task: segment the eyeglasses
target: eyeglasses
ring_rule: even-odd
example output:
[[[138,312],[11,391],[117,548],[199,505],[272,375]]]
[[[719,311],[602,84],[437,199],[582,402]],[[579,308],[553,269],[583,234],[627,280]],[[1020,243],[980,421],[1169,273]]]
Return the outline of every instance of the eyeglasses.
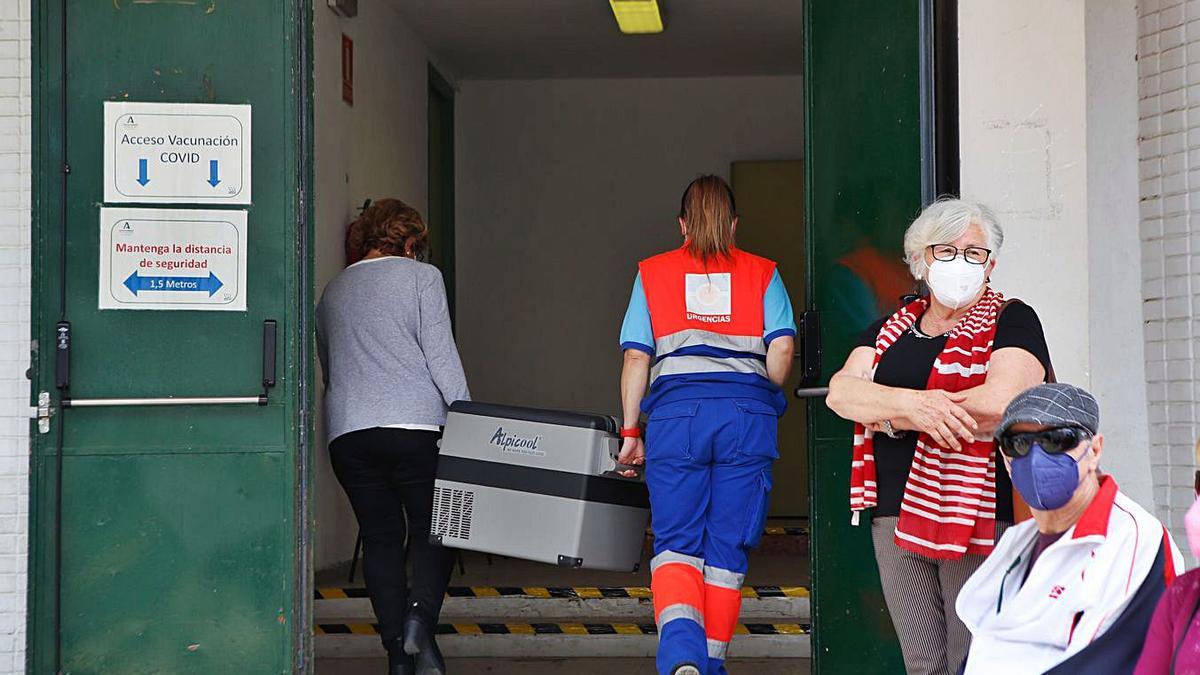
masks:
[[[1071,450],[1079,446],[1082,442],[1091,438],[1091,434],[1085,430],[1077,427],[1060,427],[1034,432],[1006,433],[1000,436],[997,442],[1002,452],[1010,458],[1016,458],[1028,455],[1033,445],[1038,445],[1046,452],[1050,454],[1060,454]]]
[[[927,247],[931,252],[935,260],[948,262],[953,260],[961,253],[965,260],[971,264],[982,265],[987,262],[992,251],[984,247],[970,246],[960,249],[950,244],[935,244]]]

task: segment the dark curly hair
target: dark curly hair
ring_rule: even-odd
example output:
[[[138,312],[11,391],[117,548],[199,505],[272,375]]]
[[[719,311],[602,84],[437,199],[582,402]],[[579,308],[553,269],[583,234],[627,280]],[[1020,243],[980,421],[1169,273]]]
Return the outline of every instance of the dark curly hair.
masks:
[[[421,257],[427,250],[429,245],[429,230],[418,211],[398,199],[387,198],[373,201],[358,219],[356,228],[361,236],[361,250],[365,253],[375,248],[388,255]]]

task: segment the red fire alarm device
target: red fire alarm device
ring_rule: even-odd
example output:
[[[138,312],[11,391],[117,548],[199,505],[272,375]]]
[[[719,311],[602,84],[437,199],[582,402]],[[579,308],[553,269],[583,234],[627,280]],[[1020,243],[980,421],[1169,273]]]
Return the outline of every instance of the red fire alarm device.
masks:
[[[343,100],[348,104],[353,105],[353,40],[344,34],[342,36],[342,92]]]

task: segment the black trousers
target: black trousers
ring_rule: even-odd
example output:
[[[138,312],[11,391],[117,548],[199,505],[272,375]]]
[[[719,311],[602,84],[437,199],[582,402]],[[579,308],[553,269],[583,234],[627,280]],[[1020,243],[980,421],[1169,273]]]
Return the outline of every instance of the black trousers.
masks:
[[[364,540],[363,569],[367,590],[379,624],[380,635],[386,646],[402,636],[404,618],[414,603],[427,621],[436,623],[451,574],[454,557],[452,550],[429,544],[433,503],[433,490],[438,457],[439,432],[383,428],[372,428],[339,436],[330,445],[331,466],[349,498]],[[406,561],[412,564],[412,589],[408,584]]]

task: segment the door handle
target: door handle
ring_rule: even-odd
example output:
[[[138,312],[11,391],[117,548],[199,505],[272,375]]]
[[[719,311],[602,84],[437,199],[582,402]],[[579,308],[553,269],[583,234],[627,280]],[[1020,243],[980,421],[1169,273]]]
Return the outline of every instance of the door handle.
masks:
[[[799,350],[796,356],[800,362],[800,381],[795,395],[800,396],[800,390],[813,388],[819,381],[821,376],[821,347],[820,314],[815,310],[808,310],[801,314],[799,324]]]
[[[64,396],[59,404],[63,408],[132,407],[184,406],[233,405],[251,405],[266,406],[269,401],[269,391],[276,385],[277,341],[277,321],[273,319],[263,321],[262,346],[262,393],[254,396],[202,397],[175,397],[109,398],[75,399]],[[58,343],[58,361],[61,373],[65,371],[65,364],[69,364],[70,332],[68,324],[64,339],[60,323]],[[65,392],[68,385],[63,385],[65,378],[59,377],[60,387]]]
[[[800,399],[811,398],[822,398],[828,395],[829,391],[829,387],[797,387],[794,392],[795,397]]]

